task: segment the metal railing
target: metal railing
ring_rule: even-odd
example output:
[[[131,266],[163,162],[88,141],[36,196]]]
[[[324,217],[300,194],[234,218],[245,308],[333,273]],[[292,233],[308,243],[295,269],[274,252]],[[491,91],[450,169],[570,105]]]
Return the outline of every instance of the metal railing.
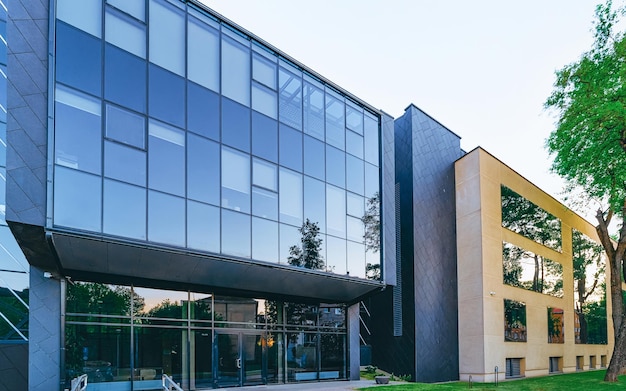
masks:
[[[71,380],[71,391],[85,391],[87,387],[88,379],[88,378],[87,374],[83,374],[83,375]]]
[[[185,391],[178,385],[180,384],[175,383],[173,379],[164,373],[162,376],[162,389],[165,391]]]

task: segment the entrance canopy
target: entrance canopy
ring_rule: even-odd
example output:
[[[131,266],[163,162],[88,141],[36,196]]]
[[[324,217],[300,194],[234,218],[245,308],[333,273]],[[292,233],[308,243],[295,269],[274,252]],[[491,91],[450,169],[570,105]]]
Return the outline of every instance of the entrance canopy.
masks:
[[[209,255],[178,249],[112,241],[102,238],[63,232],[42,232],[42,227],[18,225],[11,226],[30,263],[43,269],[76,279],[115,283],[130,283],[172,289],[195,289],[250,296],[260,296],[288,301],[340,303],[355,303],[368,294],[385,287],[382,282],[283,265]]]

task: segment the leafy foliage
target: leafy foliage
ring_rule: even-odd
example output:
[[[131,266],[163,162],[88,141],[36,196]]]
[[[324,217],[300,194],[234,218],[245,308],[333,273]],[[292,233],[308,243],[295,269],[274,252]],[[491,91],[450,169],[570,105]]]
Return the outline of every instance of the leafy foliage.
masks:
[[[546,108],[554,110],[558,115],[556,128],[549,137],[546,144],[554,159],[551,169],[567,180],[571,188],[578,187],[589,197],[606,203],[608,208],[598,210],[596,217],[598,221],[597,231],[606,254],[611,275],[610,292],[613,304],[612,315],[615,334],[615,348],[604,380],[617,382],[619,372],[626,369],[626,323],[624,307],[618,304],[622,301],[622,283],[626,249],[626,227],[623,223],[626,209],[626,35],[622,32],[615,32],[614,27],[618,20],[618,12],[613,11],[611,0],[607,0],[606,4],[596,7],[595,40],[591,49],[583,54],[579,60],[556,72],[557,79],[552,93],[545,103]],[[614,215],[623,220],[617,242],[612,242],[608,231],[611,220]]]
[[[626,194],[626,154],[624,150],[626,143],[626,84],[624,78],[626,74],[626,41],[623,33],[616,33],[612,31],[618,15],[611,10],[611,1],[604,6],[598,6],[596,13],[597,17],[595,43],[591,50],[583,54],[579,60],[556,72],[557,79],[552,93],[545,103],[545,107],[558,113],[557,127],[551,134],[547,141],[547,147],[554,158],[552,169],[559,175],[583,188],[586,193],[598,199],[608,201],[611,209],[620,214]]]
[[[322,254],[322,240],[319,236],[320,234],[320,229],[316,222],[311,222],[308,218],[298,230],[301,235],[301,241],[300,245],[294,245],[290,247],[289,252],[288,263],[293,266],[297,266],[317,270],[324,270],[325,264]]]
[[[373,196],[367,199],[367,208],[364,215],[361,220],[364,224],[365,228],[364,238],[367,251],[379,252],[380,248],[380,236],[381,232],[380,227],[380,193],[376,192]]]
[[[561,223],[559,219],[519,194],[505,186],[501,186],[502,216],[502,226],[552,249],[560,251],[562,242],[561,235]]]

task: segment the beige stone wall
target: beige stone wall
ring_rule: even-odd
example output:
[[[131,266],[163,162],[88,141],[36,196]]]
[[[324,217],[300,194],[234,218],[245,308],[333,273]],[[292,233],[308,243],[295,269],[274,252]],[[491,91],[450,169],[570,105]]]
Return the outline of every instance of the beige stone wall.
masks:
[[[500,380],[504,379],[506,358],[522,358],[522,375],[529,377],[549,374],[549,357],[562,357],[562,372],[576,371],[576,356],[583,356],[585,370],[589,369],[591,357],[595,357],[598,368],[604,354],[608,363],[612,351],[613,331],[610,315],[611,301],[607,296],[608,345],[577,345],[574,341],[574,299],[572,257],[572,227],[594,240],[599,240],[593,226],[485,151],[478,147],[455,163],[456,187],[459,319],[460,378],[467,381],[471,374],[473,381],[494,382],[494,368],[499,367]],[[503,284],[502,257],[502,246],[503,240],[560,263],[563,267],[563,299]],[[501,216],[501,184],[506,186],[560,219],[562,236],[562,252],[555,251],[502,227]],[[527,342],[504,342],[504,298],[526,303]],[[564,309],[565,344],[548,344],[547,307]],[[607,268],[606,282],[610,279]]]

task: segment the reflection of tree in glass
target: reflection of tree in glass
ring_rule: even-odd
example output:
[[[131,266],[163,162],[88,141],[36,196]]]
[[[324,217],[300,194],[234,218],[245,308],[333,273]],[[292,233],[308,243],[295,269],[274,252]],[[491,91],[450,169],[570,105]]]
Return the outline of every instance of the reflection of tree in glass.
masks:
[[[561,223],[559,219],[512,190],[505,186],[501,186],[502,212],[502,226],[543,245],[561,252]]]
[[[564,324],[564,313],[562,309],[549,307],[547,311],[548,313],[548,343],[564,343],[564,332],[563,328]]]
[[[319,237],[320,233],[319,225],[315,222],[311,222],[308,218],[298,230],[301,235],[301,241],[300,245],[294,245],[290,247],[289,252],[288,263],[293,266],[303,267],[308,269],[323,270],[325,265],[321,251],[322,239]]]
[[[298,229],[301,235],[300,244],[291,246],[289,250],[289,255],[287,260],[290,265],[316,270],[324,270],[326,266],[322,254],[322,240],[319,236],[320,232],[319,226],[316,222],[312,222],[307,218],[303,225]],[[304,325],[309,324],[315,320],[317,316],[317,306],[308,305],[297,303],[286,303],[268,300],[266,303],[266,316],[267,322],[271,324],[282,323],[282,317],[283,309],[286,317],[286,321],[291,324]]]
[[[134,293],[130,287],[113,286],[105,284],[85,282],[77,282],[67,285],[66,309],[68,313],[74,313],[100,315],[117,315],[130,318],[131,312],[131,296],[132,300],[133,315],[141,314],[145,305],[144,298]],[[82,373],[84,364],[83,357],[83,347],[87,345],[87,338],[77,331],[77,327],[66,327],[66,369],[71,372]],[[95,329],[100,326],[90,325],[83,330],[89,334],[93,334]]]
[[[572,230],[573,271],[574,279],[574,289],[576,294],[575,303],[575,313],[577,317],[579,325],[579,330],[576,336],[576,343],[599,343],[597,342],[590,342],[589,327],[589,322],[597,322],[598,320],[593,320],[589,319],[589,311],[592,310],[596,315],[601,309],[600,302],[605,301],[605,295],[601,294],[601,300],[593,298],[598,296],[600,290],[604,293],[603,284],[603,278],[605,270],[605,265],[603,257],[604,248],[577,230]],[[606,340],[606,335],[605,338],[594,336],[590,339],[597,340]],[[606,306],[604,303],[604,322],[606,323]],[[595,325],[593,329],[599,329]],[[604,327],[606,331],[606,324]]]
[[[365,228],[364,237],[363,235],[366,247],[366,251],[370,251],[377,254],[380,250],[381,229],[380,218],[380,195],[377,191],[373,196],[367,199],[367,208],[364,215],[361,219]],[[380,263],[373,264],[371,263],[367,263],[366,268],[366,276],[368,279],[379,280],[381,279]]]
[[[507,299],[504,299],[505,341],[516,342],[526,342],[527,338],[526,325],[526,308],[525,303]]]
[[[27,289],[18,292],[12,291],[7,288],[0,288],[0,311],[8,320],[7,322],[3,321],[0,321],[0,341],[22,339],[22,338],[14,329],[10,324],[14,326],[26,336],[28,335],[28,308],[25,303],[28,303],[28,298],[29,290]],[[16,294],[22,300],[20,300],[13,294]]]
[[[602,294],[602,298],[599,300],[586,303],[583,309],[584,317],[586,321],[586,342],[578,342],[578,338],[576,338],[576,343],[599,344],[607,344],[608,340],[607,327],[607,321],[605,284],[603,283],[600,287]],[[582,327],[581,329],[581,341],[582,339]],[[577,313],[576,313],[579,317],[581,316]]]
[[[536,292],[547,294],[557,297],[562,297],[563,291],[562,265],[551,260],[516,246],[509,243],[503,242],[503,279],[504,283]],[[532,280],[523,280],[524,264],[528,264],[523,260],[532,260],[533,264],[533,275]]]
[[[130,316],[131,305],[131,295],[133,299],[133,313],[137,315],[142,312],[145,305],[145,299],[133,292],[130,287],[116,286],[98,283],[80,282],[68,284],[66,304],[67,312],[78,313],[105,314],[112,314],[126,316]]]

